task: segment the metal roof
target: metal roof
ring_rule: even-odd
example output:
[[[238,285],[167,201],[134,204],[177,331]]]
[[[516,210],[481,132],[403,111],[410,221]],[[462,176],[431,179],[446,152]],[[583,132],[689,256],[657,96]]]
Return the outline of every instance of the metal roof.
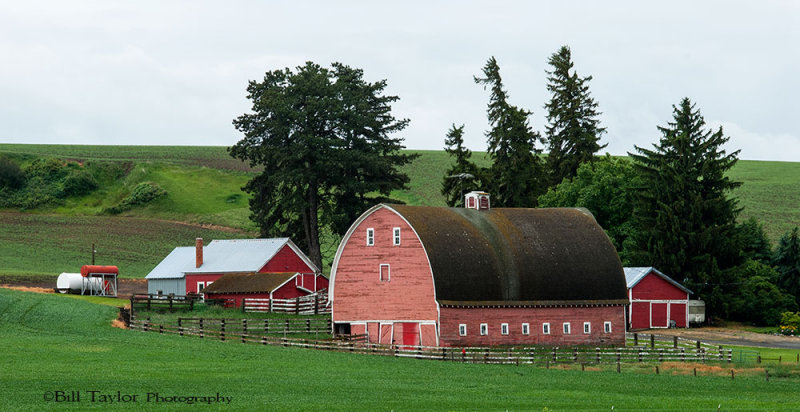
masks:
[[[230,273],[223,276],[204,289],[204,293],[270,293],[297,276],[299,273]]]
[[[251,239],[213,240],[203,248],[203,263],[200,268],[195,268],[195,247],[177,247],[145,277],[148,279],[181,278],[188,274],[217,273],[250,273],[259,271],[284,245],[290,245],[307,264],[316,272],[318,268],[287,238],[275,238],[273,239]]]
[[[682,290],[688,293],[693,293],[693,292],[671,278],[653,267],[625,267],[624,270],[628,290],[637,284],[648,274],[652,272]]]

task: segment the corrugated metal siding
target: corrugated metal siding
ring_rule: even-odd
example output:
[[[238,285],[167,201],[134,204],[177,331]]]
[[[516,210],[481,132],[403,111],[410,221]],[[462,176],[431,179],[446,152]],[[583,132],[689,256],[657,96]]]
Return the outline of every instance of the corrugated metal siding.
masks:
[[[185,279],[148,279],[148,294],[157,294],[160,289],[165,296],[171,293],[177,295],[186,295]]]

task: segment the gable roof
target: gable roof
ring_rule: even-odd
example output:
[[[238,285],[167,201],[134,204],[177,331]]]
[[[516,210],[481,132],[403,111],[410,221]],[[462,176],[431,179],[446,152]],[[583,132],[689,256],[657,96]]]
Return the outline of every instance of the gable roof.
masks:
[[[203,248],[203,263],[200,268],[195,268],[195,247],[177,247],[145,277],[148,279],[181,278],[188,274],[219,273],[238,273],[257,272],[287,244],[314,272],[320,271],[301,250],[289,238],[274,238],[272,239],[249,239],[213,240]]]
[[[641,281],[644,277],[650,273],[653,273],[685,292],[689,293],[693,293],[693,292],[668,276],[653,267],[625,267],[624,270],[627,286],[628,289],[632,288]]]
[[[202,291],[205,293],[270,293],[295,277],[298,273],[232,273],[224,275]]]
[[[427,253],[434,279],[436,297],[439,303],[447,305],[466,305],[481,302],[488,304],[614,304],[627,303],[627,292],[621,263],[614,247],[603,230],[588,211],[571,208],[498,208],[481,211],[461,208],[421,207],[398,205],[380,205],[396,212],[410,224],[419,237]]]

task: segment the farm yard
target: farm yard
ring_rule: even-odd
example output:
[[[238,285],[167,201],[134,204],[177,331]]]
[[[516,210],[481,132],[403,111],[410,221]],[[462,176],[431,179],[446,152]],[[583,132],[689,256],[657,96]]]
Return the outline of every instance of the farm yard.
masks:
[[[80,391],[97,390],[107,393],[141,394],[158,391],[162,396],[216,395],[231,397],[230,407],[240,410],[259,404],[271,410],[302,407],[307,410],[398,409],[611,409],[715,409],[764,409],[787,410],[800,408],[800,401],[796,396],[797,378],[776,368],[767,383],[762,368],[745,369],[735,364],[736,378],[730,379],[730,368],[723,364],[662,364],[659,376],[653,373],[653,365],[624,365],[619,375],[611,365],[587,368],[582,372],[579,365],[546,368],[520,365],[481,365],[335,353],[285,347],[214,341],[175,335],[135,332],[109,327],[117,309],[63,296],[28,293],[0,289],[0,346],[15,349],[4,360],[4,368],[11,372],[0,375],[0,409],[34,409],[63,408],[65,404],[45,403],[42,398],[47,391]],[[112,406],[121,409],[138,409],[155,404],[121,403]],[[196,407],[188,404],[166,404],[169,409]],[[102,406],[83,403],[71,407]]]

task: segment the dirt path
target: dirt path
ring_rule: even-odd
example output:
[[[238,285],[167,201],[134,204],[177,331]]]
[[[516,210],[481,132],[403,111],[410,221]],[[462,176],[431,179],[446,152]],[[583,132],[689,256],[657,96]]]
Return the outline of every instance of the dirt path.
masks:
[[[768,348],[791,349],[800,349],[800,337],[796,337],[756,333],[738,329],[715,327],[700,327],[702,328],[678,329],[654,329],[643,331],[645,333],[652,333],[657,336],[662,336],[669,339],[673,336],[678,336],[685,339],[698,340],[714,344],[760,347]]]
[[[44,278],[39,281],[33,281],[30,279],[24,279],[17,281],[10,277],[4,278],[0,287],[7,287],[13,289],[40,292],[49,293],[53,292],[55,285],[55,278]],[[118,280],[118,289],[117,293],[119,298],[124,299],[128,299],[131,294],[142,294],[147,293],[147,284],[145,279],[138,279],[122,278]]]

